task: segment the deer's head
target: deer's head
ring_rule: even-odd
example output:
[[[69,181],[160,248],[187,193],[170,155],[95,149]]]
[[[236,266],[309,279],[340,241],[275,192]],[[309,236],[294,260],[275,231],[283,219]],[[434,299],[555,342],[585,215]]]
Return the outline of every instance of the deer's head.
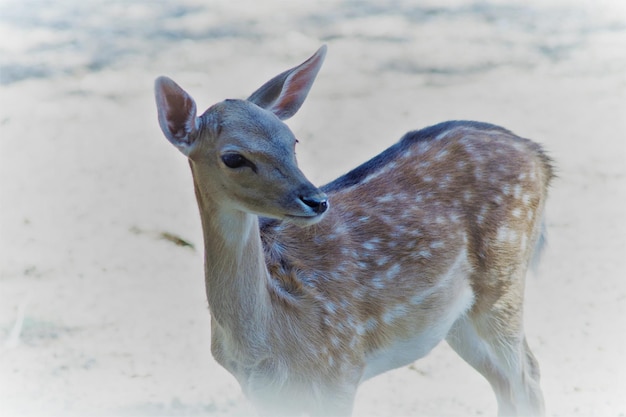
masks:
[[[313,224],[320,220],[328,207],[327,195],[309,182],[297,166],[294,147],[297,141],[290,129],[282,121],[294,115],[303,103],[322,64],[327,49],[324,45],[310,58],[300,65],[282,73],[267,82],[246,100],[226,100],[212,106],[201,116],[196,116],[196,104],[192,97],[168,77],[160,77],[154,82],[159,122],[165,137],[190,159],[198,192],[204,193],[217,203],[234,209],[304,225]]]

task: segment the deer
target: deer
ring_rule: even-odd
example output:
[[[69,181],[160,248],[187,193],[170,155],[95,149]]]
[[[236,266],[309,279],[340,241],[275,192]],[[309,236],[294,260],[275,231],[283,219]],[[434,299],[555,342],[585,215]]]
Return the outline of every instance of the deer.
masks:
[[[213,105],[198,117],[194,99],[171,79],[161,75],[154,83],[159,125],[166,138],[187,157],[191,170],[204,239],[205,286],[211,320],[211,353],[216,361],[234,376],[253,408],[262,416],[351,416],[358,386],[366,380],[424,357],[443,340],[489,382],[496,396],[499,416],[541,415],[545,412],[538,363],[527,343],[523,322],[525,275],[544,237],[544,208],[553,171],[552,160],[540,145],[493,124],[471,121],[449,121],[407,133],[395,145],[319,189],[299,169],[295,154],[296,136],[284,122],[296,113],[304,102],[327,54],[325,44],[305,62],[272,78],[245,99],[228,99]]]

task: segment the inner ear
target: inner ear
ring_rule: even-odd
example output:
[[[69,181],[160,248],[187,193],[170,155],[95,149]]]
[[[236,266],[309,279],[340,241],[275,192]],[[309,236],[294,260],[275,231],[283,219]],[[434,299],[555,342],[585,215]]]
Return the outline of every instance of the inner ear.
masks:
[[[248,100],[270,111],[282,120],[288,119],[294,115],[302,105],[308,94],[325,58],[326,48],[325,44],[312,56],[306,61],[298,66],[284,72],[273,78],[253,93]]]
[[[198,120],[196,116],[197,111],[195,102],[191,96],[172,80],[167,77],[159,77],[155,82],[155,95],[160,126],[165,136],[170,142],[187,155],[196,135],[195,134],[198,128]]]

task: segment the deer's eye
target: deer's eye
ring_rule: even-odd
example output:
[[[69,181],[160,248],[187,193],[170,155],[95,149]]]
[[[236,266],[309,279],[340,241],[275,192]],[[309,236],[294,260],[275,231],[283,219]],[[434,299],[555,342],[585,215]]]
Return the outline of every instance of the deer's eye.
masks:
[[[228,153],[221,156],[222,161],[227,167],[232,169],[236,169],[244,167],[249,167],[256,172],[256,166],[242,155],[237,153]]]
[[[224,164],[228,167],[233,169],[240,168],[246,165],[247,159],[241,155],[236,153],[229,153],[222,156],[222,160]]]

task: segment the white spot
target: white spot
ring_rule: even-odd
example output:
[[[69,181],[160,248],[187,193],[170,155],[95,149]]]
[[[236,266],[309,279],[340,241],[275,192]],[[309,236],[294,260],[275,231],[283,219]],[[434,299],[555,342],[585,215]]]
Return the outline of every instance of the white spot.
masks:
[[[431,182],[433,181],[433,177],[429,175],[427,175],[423,177],[423,181],[426,182]]]
[[[417,253],[419,257],[428,259],[429,258],[431,257],[431,253],[430,251],[426,249],[421,249],[423,250],[418,251],[418,253]]]
[[[513,142],[512,145],[517,151],[521,152],[525,152],[526,150],[526,149],[523,143],[519,142]]]
[[[446,130],[435,137],[435,140],[440,140],[446,137],[450,132]]]
[[[325,308],[327,312],[331,314],[335,314],[336,312],[336,308],[335,304],[329,301],[325,304]]]
[[[389,256],[382,256],[377,259],[376,260],[376,264],[379,266],[381,266],[387,263],[389,259]]]
[[[519,174],[518,179],[519,180],[521,181],[525,179],[527,175],[525,172],[523,172]]]
[[[346,327],[342,321],[336,321],[335,324],[335,330],[341,333],[343,333],[346,331]]]
[[[431,144],[427,142],[424,141],[419,143],[417,148],[420,153],[424,153],[430,150],[431,148]]]
[[[478,153],[476,153],[470,152],[473,158],[476,163],[481,164],[485,161],[484,160],[483,156]]]
[[[517,208],[513,209],[511,213],[513,217],[518,218],[521,216],[521,209],[519,207],[515,207]]]
[[[365,291],[364,287],[361,287],[359,286],[352,291],[352,297],[357,300],[360,300],[363,296]]]
[[[438,240],[430,243],[430,248],[433,249],[439,249],[444,247],[445,245],[443,241]]]
[[[505,184],[502,189],[502,192],[503,194],[508,196],[510,193],[510,186],[507,184]]]
[[[477,216],[477,221],[480,225],[481,224],[483,223],[488,209],[487,206],[482,206],[480,211],[478,215]]]
[[[359,340],[359,338],[355,336],[351,340],[349,346],[351,349],[355,349],[358,344]]]
[[[512,242],[516,240],[517,238],[517,232],[511,229],[506,226],[501,226],[498,230],[496,239],[501,242]]]
[[[371,281],[372,286],[376,289],[381,289],[385,288],[386,284],[383,281],[381,277],[377,275],[378,276],[373,277]]]
[[[377,246],[380,242],[380,239],[378,238],[373,238],[363,243],[363,248],[365,248],[367,250],[375,250]]]
[[[409,299],[410,304],[415,305],[419,305],[423,303],[427,297],[431,295],[431,291],[427,291],[425,292],[421,292],[414,295]]]
[[[524,232],[521,237],[520,246],[524,249],[526,248],[527,242],[528,239],[526,234]]]
[[[394,236],[398,236],[402,235],[407,234],[407,229],[401,224],[396,224],[391,226],[393,226],[393,232]],[[394,245],[393,246],[398,243],[397,241],[390,241],[389,245],[393,244],[390,242],[393,242]]]
[[[496,239],[502,242],[507,241],[509,229],[505,226],[503,226],[498,229],[497,235]]]
[[[358,324],[356,327],[356,331],[358,335],[362,336],[366,333],[374,331],[377,327],[378,325],[378,321],[375,317],[371,317],[364,323]]]
[[[349,230],[347,225],[344,223],[342,223],[338,225],[337,226],[334,230],[334,233],[341,235],[345,233]]]
[[[374,242],[373,242],[368,241],[363,244],[363,249],[370,251],[372,251],[376,249],[376,244],[375,246]]]
[[[387,280],[391,280],[397,276],[400,273],[401,269],[401,265],[397,263],[390,268],[389,269],[386,274],[386,278]]]
[[[443,149],[436,154],[435,158],[438,162],[439,161],[446,157],[449,153],[450,152],[446,149]]]
[[[522,189],[521,185],[520,184],[516,184],[514,188],[514,197],[517,199],[519,199],[521,195]]]
[[[392,202],[395,200],[395,195],[391,193],[389,193],[376,199],[379,203],[383,203]]]
[[[526,193],[522,196],[522,202],[526,205],[528,205],[530,202],[530,194]]]
[[[471,191],[467,191],[467,190],[463,192],[463,199],[466,201],[470,201],[473,197],[473,195]]]
[[[390,163],[373,173],[368,176],[359,183],[360,184],[358,185],[367,183],[381,176],[383,176],[397,167],[397,163],[395,162],[390,162]]]
[[[342,247],[341,250],[341,254],[345,257],[351,255],[352,250],[351,252],[350,248],[346,247]]]
[[[393,323],[397,319],[402,317],[406,315],[408,310],[406,304],[398,304],[392,308],[385,311],[382,318],[384,323],[389,324]]]

